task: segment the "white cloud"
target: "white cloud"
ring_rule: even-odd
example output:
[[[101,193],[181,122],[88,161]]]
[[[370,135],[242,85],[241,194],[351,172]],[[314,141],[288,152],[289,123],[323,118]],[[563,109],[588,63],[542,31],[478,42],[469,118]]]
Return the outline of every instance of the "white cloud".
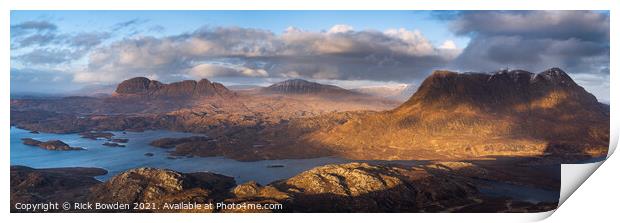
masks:
[[[454,41],[450,40],[445,40],[438,48],[438,50],[442,52],[441,55],[445,58],[449,60],[452,60],[457,57],[461,54],[463,49],[462,48],[458,48]]]
[[[334,25],[328,32],[329,34],[344,33],[350,32],[354,30],[354,29],[352,26],[344,24],[337,24],[339,25]]]
[[[328,31],[308,31],[290,27],[279,36],[267,30],[233,27],[201,28],[191,33],[158,38],[146,36],[134,37],[123,39],[92,51],[89,56],[88,66],[75,74],[75,81],[82,82],[90,81],[115,83],[135,76],[156,75],[166,80],[188,75],[198,77],[236,76],[251,77],[290,77],[358,80],[362,79],[385,80],[413,79],[427,74],[431,68],[443,65],[454,55],[454,51],[435,47],[419,30],[391,29],[384,32],[370,30],[356,31],[349,25],[340,24],[334,26]],[[227,61],[224,63],[216,63],[212,61]]]
[[[190,69],[187,73],[195,77],[200,78],[207,78],[219,76],[236,76],[259,77],[267,77],[268,73],[263,69],[253,69],[245,67],[232,67],[216,64],[205,63],[194,66]]]
[[[447,40],[443,42],[438,48],[443,49],[447,49],[451,50],[452,49],[457,49],[457,47],[455,43],[451,40]]]
[[[435,49],[428,39],[422,35],[420,31],[416,30],[411,31],[403,28],[398,29],[390,29],[384,32],[388,36],[396,38],[402,41],[403,45],[396,44],[388,46],[397,51],[401,51],[404,53],[415,55],[431,55],[436,53]]]

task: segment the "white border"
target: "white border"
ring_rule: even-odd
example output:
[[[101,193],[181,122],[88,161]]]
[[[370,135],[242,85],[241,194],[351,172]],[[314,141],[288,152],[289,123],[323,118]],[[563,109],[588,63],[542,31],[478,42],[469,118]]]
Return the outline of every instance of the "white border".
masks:
[[[572,0],[505,0],[501,1],[479,0],[430,0],[404,1],[388,0],[374,1],[352,0],[316,0],[312,1],[276,0],[238,0],[216,1],[180,0],[168,1],[142,0],[72,1],[68,0],[23,0],[19,1],[0,1],[2,12],[0,16],[3,31],[0,38],[4,44],[0,45],[2,53],[0,65],[5,73],[0,77],[2,106],[0,125],[6,127],[1,129],[3,150],[2,165],[9,169],[9,104],[10,62],[9,29],[10,10],[81,10],[85,9],[98,10],[177,10],[238,9],[247,10],[251,9],[294,10],[388,10],[392,9],[403,10],[500,10],[541,10],[545,9],[562,10],[611,10],[612,20],[611,39],[618,39],[616,11],[619,4],[611,0],[584,1]],[[256,214],[91,214],[9,214],[9,171],[0,171],[5,189],[0,195],[3,201],[0,210],[6,212],[10,222],[33,221],[46,222],[50,221],[75,222],[107,222],[117,220],[125,222],[188,222],[231,221],[308,222],[324,221],[359,222],[413,221],[426,222],[518,222],[544,219],[553,212],[534,214],[340,214],[278,214],[274,215]],[[611,108],[612,152],[618,140],[618,120],[613,114],[617,113],[616,104],[618,100],[611,96]],[[618,50],[617,45],[611,44],[611,72],[613,73],[617,64],[614,53]],[[618,86],[618,79],[611,75],[611,86]],[[618,88],[610,88],[611,95],[618,95]],[[594,213],[567,213],[571,219],[570,215],[589,215]],[[597,205],[605,205],[605,200],[601,199]],[[579,204],[570,200],[566,203]],[[597,180],[614,180],[610,178]],[[597,182],[602,185],[608,182]],[[604,213],[596,213],[598,217]],[[592,186],[590,190],[597,190]],[[587,206],[593,204],[581,204]]]

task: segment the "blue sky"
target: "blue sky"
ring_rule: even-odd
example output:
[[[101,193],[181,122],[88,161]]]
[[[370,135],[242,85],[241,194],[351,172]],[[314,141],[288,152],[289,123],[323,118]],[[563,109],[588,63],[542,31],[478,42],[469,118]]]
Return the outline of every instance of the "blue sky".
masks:
[[[551,67],[559,67],[570,73],[574,79],[603,101],[609,99],[609,12],[605,11],[11,11],[11,92],[29,92],[56,93],[97,85],[112,85],[133,76],[144,76],[166,82],[188,79],[206,78],[226,84],[252,84],[263,85],[290,78],[301,78],[350,86],[417,84],[435,69],[489,72],[505,68],[538,72]]]
[[[394,28],[416,29],[422,31],[432,42],[439,43],[446,40],[454,40],[458,45],[465,46],[469,38],[456,36],[449,30],[448,21],[437,18],[438,14],[451,14],[452,11],[317,11],[11,11],[11,25],[19,24],[26,21],[39,20],[49,21],[58,25],[61,30],[68,32],[77,32],[107,30],[120,23],[131,21],[135,21],[141,31],[155,36],[170,35],[191,31],[203,26],[236,26],[250,28],[256,28],[269,30],[275,33],[280,33],[290,26],[313,31],[326,30],[337,24],[348,24],[359,30],[368,29],[383,30]],[[164,28],[161,32],[148,30],[155,27],[160,26]]]

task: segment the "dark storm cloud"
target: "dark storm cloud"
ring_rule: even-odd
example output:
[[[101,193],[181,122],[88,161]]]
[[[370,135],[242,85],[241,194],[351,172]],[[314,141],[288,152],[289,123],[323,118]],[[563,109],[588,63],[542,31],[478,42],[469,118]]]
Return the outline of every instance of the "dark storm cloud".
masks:
[[[460,16],[455,19],[452,27],[457,34],[468,34],[490,36],[521,36],[533,38],[569,39],[574,38],[586,41],[608,41],[610,20],[609,15],[590,11],[478,11],[474,12],[464,12],[459,14]]]
[[[608,73],[609,59],[609,14],[586,11],[477,11],[460,13],[458,17],[452,22],[452,28],[456,34],[470,36],[471,40],[460,56],[455,60],[452,66],[459,69],[486,71],[496,70],[502,68],[517,68],[535,71],[539,71],[551,67],[560,67],[571,73]]]

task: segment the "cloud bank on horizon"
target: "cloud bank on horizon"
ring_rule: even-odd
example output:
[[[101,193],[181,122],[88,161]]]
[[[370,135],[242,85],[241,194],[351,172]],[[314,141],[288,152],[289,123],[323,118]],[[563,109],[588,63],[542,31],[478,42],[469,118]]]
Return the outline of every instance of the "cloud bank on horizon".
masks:
[[[144,76],[164,81],[207,78],[228,83],[246,84],[262,83],[291,78],[297,78],[365,84],[370,83],[415,83],[421,81],[434,69],[450,69],[462,71],[492,71],[505,68],[541,71],[550,67],[560,67],[570,73],[575,80],[603,101],[609,101],[609,83],[610,21],[609,12],[579,11],[411,11],[411,22],[407,16],[390,20],[390,15],[376,15],[378,20],[385,16],[386,24],[382,27],[362,27],[358,29],[352,24],[342,22],[352,17],[367,14],[371,17],[373,12],[365,11],[343,13],[342,17],[330,17],[323,23],[333,23],[319,30],[296,25],[303,18],[295,19],[295,11],[290,11],[290,24],[281,31],[276,28],[254,27],[243,22],[230,23],[202,22],[199,16],[192,17],[195,24],[180,32],[168,31],[179,27],[157,24],[157,20],[137,17],[129,20],[119,21],[109,18],[111,24],[94,30],[89,28],[88,19],[81,24],[60,19],[43,19],[25,12],[15,11],[12,16],[11,33],[11,91],[55,92],[92,84],[113,84],[135,76]],[[270,11],[259,12],[266,23],[271,23]],[[166,10],[152,13],[167,14]],[[321,24],[304,24],[309,27]]]

